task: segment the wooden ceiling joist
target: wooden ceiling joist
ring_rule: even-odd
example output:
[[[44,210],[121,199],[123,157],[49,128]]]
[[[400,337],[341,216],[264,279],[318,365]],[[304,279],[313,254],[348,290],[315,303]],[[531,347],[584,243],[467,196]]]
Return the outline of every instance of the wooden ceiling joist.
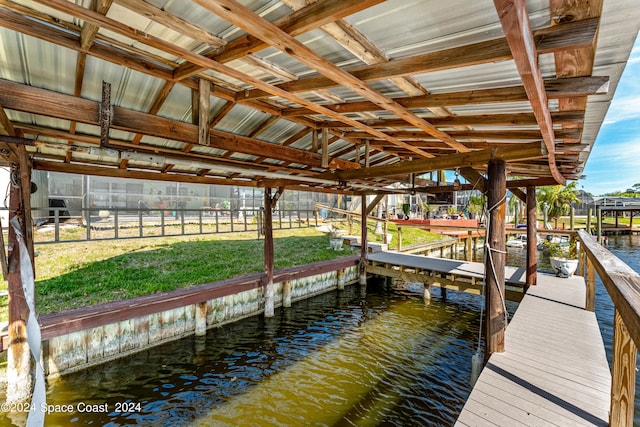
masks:
[[[548,100],[541,72],[538,65],[538,56],[526,6],[525,0],[494,0],[495,5],[508,43],[526,92],[542,134],[548,154],[548,163],[553,176],[559,184],[566,184],[566,179],[557,168],[555,157],[555,137],[552,120],[548,106]]]
[[[406,108],[414,109],[438,106],[451,106],[470,105],[529,101],[524,86],[510,86],[499,88],[424,95],[413,97],[396,98],[393,100]],[[584,77],[546,80],[544,83],[548,99],[557,99],[607,93],[609,77],[596,77]],[[329,105],[325,107],[340,113],[354,113],[380,110],[379,106],[369,101],[356,101],[342,104]],[[287,117],[314,114],[314,111],[304,108],[291,108],[282,110],[282,116]]]
[[[381,2],[384,0],[319,0],[306,7],[272,23],[277,27],[293,36],[299,35],[341,18],[363,10]],[[220,51],[213,52],[206,56],[219,62],[225,63],[242,57],[270,46],[267,43],[249,34],[233,41]],[[187,63],[175,71],[175,79],[180,80],[206,70],[206,67],[200,67],[194,64]]]
[[[486,164],[490,159],[502,159],[506,161],[539,158],[543,156],[541,144],[537,143],[525,143],[510,147],[494,147],[490,149],[476,151],[468,153],[458,153],[436,158],[412,160],[388,165],[365,168],[356,170],[335,172],[319,175],[319,177],[334,177],[339,181],[344,181],[356,179],[368,179],[393,175],[402,175],[412,173],[423,173],[431,171],[453,169],[460,167],[472,167]]]
[[[195,0],[195,2],[235,25],[278,48],[292,57],[318,71],[326,76],[378,105],[383,109],[390,111],[430,134],[440,139],[446,144],[462,152],[470,151],[463,145],[459,143],[445,133],[434,127],[389,98],[370,88],[361,81],[311,50],[292,36],[281,30],[276,26],[261,18],[248,8],[232,0],[209,1],[205,0]],[[396,140],[392,143],[403,147],[423,157],[431,156],[410,145]]]
[[[99,125],[99,103],[88,100],[16,83],[0,79],[0,104],[4,104],[6,108],[37,114],[47,110],[48,116],[95,125]],[[111,128],[189,143],[196,143],[198,139],[198,126],[187,123],[151,115],[120,107],[113,107]],[[216,130],[211,130],[210,146],[212,147],[255,155],[263,155],[267,150],[272,158],[295,162],[301,162],[320,167],[322,159],[321,155],[269,143]],[[359,166],[337,159],[332,159],[330,165],[335,168],[351,168]]]
[[[514,59],[506,38],[492,40],[443,50],[435,52],[398,59],[383,63],[350,68],[346,70],[354,77],[364,82],[369,82],[445,70]],[[592,44],[597,30],[597,21],[590,21],[591,26],[572,27],[569,32],[561,25],[554,26],[540,30],[541,35],[536,38],[541,44],[540,53],[550,53]],[[280,84],[279,87],[290,92],[304,92],[334,87],[338,84],[331,79],[324,76],[314,76],[287,83]],[[257,89],[246,93],[245,98],[256,98],[269,96],[269,93]],[[553,43],[542,44],[543,40],[553,39]]]

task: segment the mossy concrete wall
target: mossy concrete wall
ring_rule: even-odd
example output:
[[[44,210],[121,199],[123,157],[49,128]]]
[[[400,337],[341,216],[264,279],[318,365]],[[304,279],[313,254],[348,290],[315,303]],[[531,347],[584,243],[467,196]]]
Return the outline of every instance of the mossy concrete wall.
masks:
[[[223,325],[250,316],[260,314],[264,308],[263,288],[259,287],[241,292],[220,297],[197,304],[192,304],[168,310],[54,337],[43,342],[43,363],[46,375],[52,377],[82,369],[195,333],[203,333],[206,329]],[[358,266],[352,266],[344,269],[328,272],[289,281],[291,291],[290,295],[292,302],[336,289],[340,286],[358,282]],[[283,294],[284,282],[275,283],[275,297],[276,305],[282,305],[285,295]]]

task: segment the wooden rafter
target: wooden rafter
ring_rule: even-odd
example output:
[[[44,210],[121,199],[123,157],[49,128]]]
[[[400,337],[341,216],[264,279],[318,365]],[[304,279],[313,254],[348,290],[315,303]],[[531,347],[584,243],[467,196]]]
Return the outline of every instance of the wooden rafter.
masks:
[[[112,0],[116,3],[130,10],[164,26],[189,37],[195,40],[206,44],[214,48],[219,48],[226,45],[226,41],[209,32],[186,21],[168,13],[143,0]]]
[[[384,0],[320,0],[281,19],[274,22],[276,26],[294,36],[302,34],[325,24],[360,11],[379,3]],[[212,59],[224,63],[243,57],[252,52],[258,51],[269,46],[264,41],[250,35],[246,35],[228,44],[225,48],[218,52],[214,52],[207,56]],[[201,72],[207,68],[192,64],[186,64],[175,71],[175,79],[180,80]]]
[[[461,152],[469,151],[465,146],[438,129],[386,96],[370,88],[357,78],[314,52],[296,39],[269,22],[261,18],[248,8],[232,0],[220,0],[216,1],[202,0],[194,0],[199,4],[228,21],[261,39],[266,41],[294,58],[318,71],[322,74],[378,105],[383,109],[392,112],[415,126],[440,139],[446,144]],[[394,144],[401,146],[423,157],[430,157],[425,152],[401,141],[393,140]]]
[[[420,74],[513,59],[508,43],[505,38],[496,39],[409,57],[372,65],[353,67],[345,70],[363,82],[369,82],[394,78],[409,75]],[[589,20],[580,25],[574,24],[564,24],[538,30],[534,39],[539,45],[537,49],[539,53],[552,53],[568,49],[591,45],[594,40],[597,29],[597,20]],[[290,92],[303,92],[334,87],[338,84],[334,81],[324,76],[314,76],[283,84],[278,86]],[[269,96],[269,93],[253,90],[246,94],[245,98],[255,98]]]
[[[97,13],[64,0],[35,0],[38,2],[63,12],[71,14],[147,45],[167,52],[171,54],[185,59],[196,64],[244,81],[273,95],[282,97],[290,101],[309,108],[319,114],[323,114],[370,132],[374,136],[382,137],[397,145],[402,146],[423,156],[429,157],[430,155],[413,148],[408,144],[388,137],[375,129],[363,126],[356,121],[277,87],[267,84],[260,80],[191,51],[130,27]]]
[[[528,143],[509,147],[495,147],[490,149],[465,153],[458,153],[436,158],[412,160],[393,164],[348,171],[343,171],[319,175],[321,177],[333,177],[339,181],[345,181],[357,179],[368,179],[396,175],[402,175],[412,173],[422,173],[439,170],[454,169],[458,167],[475,167],[486,164],[491,159],[501,159],[506,161],[515,160],[524,160],[538,158],[543,156],[540,143]]]
[[[397,98],[393,100],[405,107],[415,109],[436,106],[451,106],[509,102],[520,102],[528,100],[524,86],[510,86],[499,88],[424,95],[420,96]],[[609,77],[599,77],[584,77],[546,80],[544,83],[548,99],[560,99],[568,97],[607,93]],[[340,113],[349,113],[371,111],[378,111],[380,107],[369,101],[356,101],[342,104],[328,105],[326,107]],[[289,108],[282,111],[284,117],[313,114],[313,111],[305,108]]]
[[[530,102],[548,152],[548,162],[552,175],[559,184],[566,184],[566,179],[557,168],[555,157],[555,136],[553,124],[548,106],[548,101],[543,79],[538,64],[538,53],[536,49],[525,1],[521,0],[494,0],[495,5],[506,37],[528,98]]]
[[[98,102],[92,101],[7,81],[0,79],[0,102],[7,108],[39,114],[46,110],[49,116],[91,124],[98,125]],[[112,128],[190,143],[196,143],[198,127],[191,124],[151,115],[120,107],[113,107]],[[236,151],[259,156],[269,151],[271,158],[295,162],[303,162],[317,167],[321,167],[321,155],[277,145],[216,130],[211,130],[211,146],[220,149]],[[335,158],[329,163],[336,168],[351,168],[356,165]]]

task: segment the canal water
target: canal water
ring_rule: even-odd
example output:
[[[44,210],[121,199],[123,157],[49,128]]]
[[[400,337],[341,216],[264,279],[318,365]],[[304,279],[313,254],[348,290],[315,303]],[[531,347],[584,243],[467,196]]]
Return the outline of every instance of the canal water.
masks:
[[[273,320],[257,316],[208,331],[206,337],[189,337],[48,382],[47,400],[52,412],[46,416],[46,426],[307,426],[448,426],[454,423],[471,389],[469,383],[472,355],[476,352],[481,297],[449,292],[444,302],[436,289],[430,303],[424,303],[421,285],[388,286],[381,282],[370,282],[364,292],[356,285],[297,303],[289,309],[278,309]],[[640,270],[639,238],[635,235],[609,238],[609,249],[635,269]],[[613,306],[600,282],[597,289],[597,313],[605,344],[611,353]],[[4,413],[0,414],[0,426],[24,425],[26,415]],[[508,263],[519,266],[524,260],[524,250],[509,250]]]
[[[424,303],[421,285],[393,287],[371,282],[364,293],[357,284],[342,291],[325,294],[296,304],[290,309],[276,311],[276,318],[266,320],[258,316],[209,331],[206,337],[182,339],[81,372],[65,376],[48,384],[48,405],[58,405],[46,418],[46,425],[57,426],[77,425],[216,426],[299,426],[452,425],[469,394],[470,360],[476,349],[480,306],[478,297],[450,292],[446,303],[440,300],[437,290],[429,304]],[[20,417],[0,413],[0,425],[23,425]],[[88,408],[96,412],[79,412]]]

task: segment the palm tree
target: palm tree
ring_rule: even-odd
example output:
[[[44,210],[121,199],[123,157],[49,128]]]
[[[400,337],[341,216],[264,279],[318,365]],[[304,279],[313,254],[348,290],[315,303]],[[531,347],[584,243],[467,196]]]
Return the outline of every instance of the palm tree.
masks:
[[[468,202],[467,211],[472,219],[477,215],[482,214],[486,200],[486,196],[482,195],[471,195]]]
[[[569,214],[573,202],[580,203],[580,199],[578,197],[577,182],[573,182],[563,187],[562,185],[552,186],[545,186],[540,188],[537,193],[537,203],[546,209],[547,218],[554,221],[554,226],[557,227],[558,217]],[[547,228],[547,223],[543,225]]]

